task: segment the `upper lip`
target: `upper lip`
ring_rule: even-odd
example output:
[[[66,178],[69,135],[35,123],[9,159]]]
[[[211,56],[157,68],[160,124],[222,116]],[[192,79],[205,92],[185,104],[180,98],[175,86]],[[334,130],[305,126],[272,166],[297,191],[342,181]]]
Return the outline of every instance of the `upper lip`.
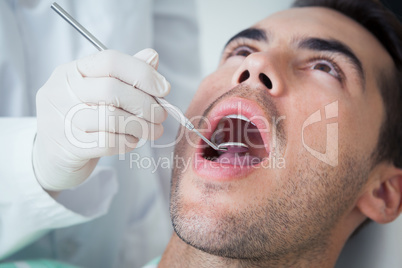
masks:
[[[269,138],[270,126],[265,114],[259,105],[254,101],[247,99],[239,97],[232,97],[218,102],[208,115],[206,119],[209,124],[208,128],[202,131],[204,135],[207,139],[211,139],[212,136],[217,127],[218,124],[223,117],[234,114],[244,116],[248,118],[258,129],[263,140],[266,152],[269,154],[270,150],[270,145]],[[203,140],[200,140],[200,144],[202,144]],[[205,122],[203,125],[205,126]]]

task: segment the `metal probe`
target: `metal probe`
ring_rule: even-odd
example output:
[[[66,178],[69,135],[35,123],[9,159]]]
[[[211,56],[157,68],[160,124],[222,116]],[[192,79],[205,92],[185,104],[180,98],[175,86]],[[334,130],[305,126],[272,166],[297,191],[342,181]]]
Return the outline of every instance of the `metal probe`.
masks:
[[[179,109],[162,98],[154,97],[158,103],[162,105],[168,113],[174,117],[180,124],[184,126],[188,129],[194,132],[210,146],[214,149],[220,151],[227,151],[227,144],[221,144],[222,146],[218,146],[209,140],[199,132],[189,120],[184,115]],[[63,18],[100,51],[107,50],[107,47],[104,45],[69,14],[59,5],[55,1],[50,7]],[[243,145],[247,147],[244,143]]]

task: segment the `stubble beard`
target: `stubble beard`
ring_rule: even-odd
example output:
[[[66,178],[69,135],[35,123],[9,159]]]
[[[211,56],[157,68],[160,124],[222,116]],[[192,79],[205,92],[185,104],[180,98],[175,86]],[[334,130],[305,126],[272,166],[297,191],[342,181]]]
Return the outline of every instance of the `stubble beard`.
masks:
[[[206,210],[201,211],[186,204],[185,198],[186,194],[181,189],[181,181],[191,179],[183,176],[184,170],[177,165],[173,171],[170,208],[171,217],[174,230],[178,236],[187,244],[202,251],[214,255],[237,260],[244,263],[268,262],[272,264],[283,264],[283,260],[292,256],[293,260],[299,257],[315,259],[326,249],[331,232],[341,217],[355,202],[357,194],[361,189],[365,182],[369,172],[369,160],[349,152],[338,155],[341,163],[334,168],[322,162],[309,160],[304,151],[296,158],[301,160],[290,170],[287,166],[286,171],[274,178],[265,178],[284,184],[267,195],[250,197],[250,202],[241,209],[232,208],[227,210],[215,209],[212,205]],[[214,204],[214,195],[222,191],[231,191],[218,187],[200,186],[205,200],[209,199],[209,203]],[[190,158],[184,138],[176,147],[175,154],[180,158],[186,159]],[[285,144],[286,140],[282,140],[280,144]]]
[[[328,246],[328,240],[334,227],[340,218],[355,203],[357,194],[361,189],[369,172],[368,161],[358,161],[349,157],[336,168],[331,168],[323,163],[318,167],[314,167],[308,162],[300,163],[293,173],[285,175],[287,183],[284,187],[277,187],[283,191],[274,192],[267,197],[252,197],[246,209],[216,210],[211,206],[206,213],[201,214],[199,210],[187,206],[185,202],[185,193],[181,192],[180,184],[184,178],[181,168],[175,168],[173,173],[170,208],[172,223],[176,234],[187,244],[212,255],[252,262],[269,261],[273,263],[278,263],[291,256],[295,258],[301,257],[314,259],[321,255]],[[231,189],[212,188],[202,189],[205,196],[213,204],[214,194]],[[185,144],[176,148],[176,154],[181,157],[185,156]],[[284,180],[279,177],[275,180]]]

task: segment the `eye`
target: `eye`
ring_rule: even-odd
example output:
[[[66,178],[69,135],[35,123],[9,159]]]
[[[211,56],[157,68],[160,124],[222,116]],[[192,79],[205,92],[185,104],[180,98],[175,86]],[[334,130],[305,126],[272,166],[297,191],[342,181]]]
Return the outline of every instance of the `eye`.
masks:
[[[330,73],[332,71],[331,67],[325,64],[320,63],[315,65],[314,64],[313,69],[320,70],[324,72]]]
[[[259,51],[255,48],[255,44],[253,44],[251,40],[245,39],[238,39],[231,41],[225,48],[222,57],[223,62],[224,61],[232,57],[240,57],[244,58],[257,51]]]
[[[233,50],[229,55],[229,57],[232,56],[237,56],[246,57],[253,53],[255,51],[251,48],[246,46],[240,46]]]
[[[340,75],[337,69],[336,65],[332,64],[332,63],[325,60],[320,60],[322,61],[317,62],[312,65],[311,69],[320,71],[325,72],[339,79]]]

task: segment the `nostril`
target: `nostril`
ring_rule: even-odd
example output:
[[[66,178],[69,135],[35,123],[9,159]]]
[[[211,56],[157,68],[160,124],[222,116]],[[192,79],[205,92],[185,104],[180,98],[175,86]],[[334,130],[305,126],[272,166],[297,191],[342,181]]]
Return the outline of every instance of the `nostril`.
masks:
[[[248,70],[245,70],[240,76],[238,82],[241,83],[247,80],[250,76],[250,74]]]
[[[269,89],[272,89],[272,83],[269,77],[268,78],[265,74],[261,73],[260,72],[259,78],[262,83]]]

